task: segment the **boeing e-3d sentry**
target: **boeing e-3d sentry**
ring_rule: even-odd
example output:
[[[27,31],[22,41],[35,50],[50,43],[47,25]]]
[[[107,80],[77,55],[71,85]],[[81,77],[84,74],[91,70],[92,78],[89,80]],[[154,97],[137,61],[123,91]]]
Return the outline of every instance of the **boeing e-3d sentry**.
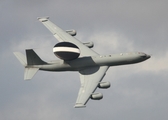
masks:
[[[60,28],[54,24],[49,20],[49,17],[43,17],[37,19],[48,28],[54,36],[59,42],[59,43],[54,46],[53,50],[54,54],[61,60],[57,60],[50,62],[46,62],[41,59],[34,51],[35,50],[31,49],[26,50],[26,56],[19,52],[14,52],[15,55],[21,63],[25,68],[24,77],[25,80],[32,79],[32,78],[38,70],[51,71],[75,71],[79,72],[80,76],[81,87],[80,87],[78,95],[75,106],[73,107],[77,108],[86,107],[86,104],[90,98],[94,100],[99,100],[103,98],[103,94],[94,92],[97,88],[100,88],[105,89],[110,87],[110,82],[102,82],[103,77],[105,76],[106,72],[110,66],[114,66],[130,64],[138,63],[146,60],[150,58],[150,57],[151,56],[141,52],[123,53],[108,55],[101,55],[97,53],[94,50],[90,49],[94,46],[93,42],[83,43],[78,40],[73,36],[77,35],[75,30],[67,30],[65,31]]]

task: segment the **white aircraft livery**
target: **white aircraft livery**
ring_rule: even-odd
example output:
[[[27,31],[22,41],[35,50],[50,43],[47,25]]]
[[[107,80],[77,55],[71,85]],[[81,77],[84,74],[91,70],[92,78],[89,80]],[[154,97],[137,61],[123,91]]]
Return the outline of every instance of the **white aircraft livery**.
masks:
[[[65,31],[60,28],[49,20],[49,17],[41,17],[43,18],[38,18],[38,19],[45,27],[49,29],[54,36],[59,42],[59,43],[54,46],[53,51],[53,53],[61,60],[57,60],[50,62],[46,62],[41,59],[34,51],[33,49],[27,49],[26,52],[26,56],[19,52],[14,52],[14,54],[25,68],[24,77],[25,81],[31,79],[35,75],[38,70],[51,71],[75,71],[79,72],[80,76],[81,87],[80,87],[77,99],[74,107],[79,108],[86,107],[86,103],[87,103],[89,99],[98,100],[102,99],[103,98],[103,94],[101,93],[97,93],[94,91],[98,88],[106,89],[110,87],[110,82],[102,82],[103,77],[105,76],[106,72],[110,66],[114,66],[130,64],[138,63],[146,60],[150,58],[150,55],[140,52],[123,53],[108,55],[101,55],[97,53],[94,50],[90,49],[94,46],[93,42],[83,43],[78,40],[73,36],[77,35],[75,30],[67,30]]]

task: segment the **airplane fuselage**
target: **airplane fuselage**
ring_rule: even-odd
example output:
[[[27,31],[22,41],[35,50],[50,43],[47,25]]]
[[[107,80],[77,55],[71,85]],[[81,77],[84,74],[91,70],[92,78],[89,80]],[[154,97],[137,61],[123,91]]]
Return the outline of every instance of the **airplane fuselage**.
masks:
[[[49,17],[41,17],[43,18],[38,18],[38,19],[44,26],[50,30],[53,35],[59,42],[53,48],[53,53],[61,60],[57,60],[50,62],[43,61],[36,53],[33,49],[26,49],[26,56],[19,52],[14,52],[14,54],[25,68],[24,76],[24,80],[28,80],[32,79],[35,74],[36,74],[38,70],[51,71],[57,71],[55,72],[64,71],[75,71],[79,72],[81,86],[79,90],[78,96],[74,107],[77,108],[81,108],[86,107],[86,103],[87,103],[89,99],[98,100],[102,99],[104,94],[100,93],[96,93],[95,91],[98,87],[102,89],[106,89],[110,87],[110,82],[102,82],[103,79],[106,73],[110,66],[114,66],[132,64],[141,62],[146,60],[150,58],[150,56],[144,53],[138,52],[127,53],[123,53],[108,55],[100,55],[92,49],[90,49],[94,46],[93,42],[85,43],[83,43],[75,38],[76,32],[75,30],[71,30],[65,31],[64,30],[60,28],[49,20]]]
[[[101,55],[85,57],[80,57],[77,59],[69,61],[58,60],[56,61],[46,63],[48,64],[38,65],[34,65],[31,67],[37,67],[41,69],[39,70],[50,71],[79,71],[85,68],[96,66],[113,66],[122,65],[138,63],[143,61],[149,58],[150,58],[150,56],[145,54],[146,53],[135,52],[137,53],[133,52],[135,53],[124,53],[109,55]],[[29,65],[28,67],[30,67]]]

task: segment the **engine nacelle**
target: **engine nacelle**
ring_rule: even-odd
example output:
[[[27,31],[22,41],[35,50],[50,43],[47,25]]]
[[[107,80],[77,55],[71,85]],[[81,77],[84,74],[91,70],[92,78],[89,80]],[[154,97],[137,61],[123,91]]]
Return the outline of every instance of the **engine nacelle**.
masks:
[[[75,36],[77,34],[76,30],[72,30],[74,29],[70,30],[66,30],[66,32],[72,36]]]
[[[94,47],[94,43],[92,42],[88,42],[86,43],[82,43],[85,45],[90,48],[93,48]]]
[[[78,58],[80,54],[80,50],[75,44],[68,42],[61,42],[57,44],[56,44],[53,49],[54,54],[59,58],[63,60],[67,60],[68,61],[69,60],[73,60]]]
[[[94,93],[91,95],[91,99],[95,100],[99,100],[103,98],[103,94],[101,93]]]
[[[110,87],[111,86],[110,82],[100,82],[98,86],[99,88],[106,89]]]

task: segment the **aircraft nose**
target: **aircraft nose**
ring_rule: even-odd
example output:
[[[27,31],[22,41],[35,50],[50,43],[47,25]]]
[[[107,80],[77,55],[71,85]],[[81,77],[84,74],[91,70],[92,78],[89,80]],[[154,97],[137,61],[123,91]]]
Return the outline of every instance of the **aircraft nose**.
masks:
[[[139,53],[142,58],[149,59],[151,56],[144,53]]]
[[[152,56],[146,54],[147,59],[148,59]]]

